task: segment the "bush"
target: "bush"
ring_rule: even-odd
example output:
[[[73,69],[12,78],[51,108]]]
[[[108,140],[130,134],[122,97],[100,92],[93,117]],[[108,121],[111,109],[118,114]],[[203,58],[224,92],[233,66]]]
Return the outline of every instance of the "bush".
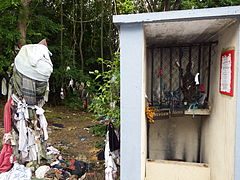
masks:
[[[93,86],[97,87],[97,91],[94,95],[91,103],[89,109],[93,112],[99,117],[100,116],[108,116],[117,120],[121,119],[120,118],[120,69],[119,54],[117,53],[116,52],[115,57],[112,61],[110,60],[104,60],[100,58],[98,60],[99,63],[103,63],[107,68],[108,70],[104,72],[100,72],[97,70],[90,72],[89,73],[95,76],[95,77],[94,81],[88,81],[87,85],[88,87]]]

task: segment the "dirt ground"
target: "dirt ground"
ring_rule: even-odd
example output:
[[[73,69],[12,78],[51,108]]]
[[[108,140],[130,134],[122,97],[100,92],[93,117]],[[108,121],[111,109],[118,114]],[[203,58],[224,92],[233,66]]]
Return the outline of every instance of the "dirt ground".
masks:
[[[86,112],[69,110],[69,108],[61,106],[52,107],[44,106],[45,114],[46,118],[48,122],[48,131],[49,135],[48,144],[53,146],[59,150],[64,159],[72,159],[81,160],[90,163],[94,163],[98,162],[103,163],[102,161],[97,160],[97,152],[100,150],[95,147],[97,143],[101,142],[105,139],[101,137],[95,137],[87,131],[86,127],[92,126],[97,123],[93,121],[96,119],[92,114]],[[2,137],[4,132],[3,123],[3,115],[4,103],[2,100],[0,103],[0,137]],[[93,177],[88,179],[100,179],[98,180],[104,179],[104,172],[102,168],[99,172],[89,172],[89,176]],[[2,149],[2,143],[1,146]]]
[[[95,146],[98,141],[102,141],[104,138],[99,137],[95,137],[85,129],[88,127],[97,124],[93,122],[95,118],[90,114],[85,112],[77,111],[71,111],[65,107],[59,106],[61,107],[46,107],[45,110],[46,117],[49,125],[48,131],[49,133],[49,138],[48,142],[55,147],[61,151],[63,157],[67,158],[72,158],[85,161],[97,162],[96,154],[99,150]]]

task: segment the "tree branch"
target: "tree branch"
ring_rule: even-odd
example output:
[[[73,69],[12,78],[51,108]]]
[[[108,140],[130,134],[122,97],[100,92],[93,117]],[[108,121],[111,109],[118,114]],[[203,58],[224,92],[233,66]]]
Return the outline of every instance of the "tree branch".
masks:
[[[170,5],[171,1],[169,0],[165,0],[165,5],[164,9],[165,11],[169,11],[170,9]]]
[[[176,0],[173,7],[173,10],[178,10],[181,3],[181,0]]]
[[[146,2],[147,2],[149,7],[152,13],[153,11],[154,13],[154,8],[153,10],[151,3],[150,4],[149,0],[146,0]]]

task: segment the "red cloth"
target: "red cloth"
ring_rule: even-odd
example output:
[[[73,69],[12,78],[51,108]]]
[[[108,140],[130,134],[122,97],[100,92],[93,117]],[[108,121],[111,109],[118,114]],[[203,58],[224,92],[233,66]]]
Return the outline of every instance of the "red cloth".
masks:
[[[10,163],[10,158],[13,153],[12,154],[12,149],[11,145],[7,144],[4,144],[3,148],[0,155],[0,173],[5,172],[6,172],[11,169],[12,165],[11,161]]]
[[[12,149],[11,145],[7,144],[4,144],[3,148],[0,155],[0,173],[5,172],[11,169],[12,165],[11,161],[10,163],[10,158],[13,153],[12,154]],[[8,102],[6,104],[4,110],[4,125],[5,133],[9,133],[11,130],[11,105],[12,99],[10,98]]]
[[[205,86],[202,84],[200,84],[198,90],[199,92],[203,92],[203,94],[206,90]]]
[[[5,133],[9,133],[11,130],[11,105],[12,99],[10,98],[8,102],[5,104],[4,113],[4,125]]]
[[[71,166],[70,164],[69,169],[74,170],[76,170],[76,168],[74,164],[75,164],[75,160],[70,160]]]

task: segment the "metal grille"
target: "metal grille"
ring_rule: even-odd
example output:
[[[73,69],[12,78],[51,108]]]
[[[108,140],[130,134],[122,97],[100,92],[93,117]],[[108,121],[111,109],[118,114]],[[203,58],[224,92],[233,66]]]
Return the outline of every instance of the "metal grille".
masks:
[[[198,72],[200,74],[199,77],[200,84],[202,84],[205,88],[208,97],[209,92],[211,60],[214,55],[215,49],[215,42],[213,43],[198,44],[192,45],[182,46],[168,47],[152,48],[150,49],[151,53],[152,66],[151,77],[151,105],[156,106],[169,106],[173,100],[180,100],[179,104],[183,104],[183,99],[184,99],[181,86],[182,80],[180,75],[180,68],[182,68],[182,75],[186,74],[186,70],[190,60],[192,64],[190,73],[195,76]],[[176,61],[181,66],[178,68]]]

